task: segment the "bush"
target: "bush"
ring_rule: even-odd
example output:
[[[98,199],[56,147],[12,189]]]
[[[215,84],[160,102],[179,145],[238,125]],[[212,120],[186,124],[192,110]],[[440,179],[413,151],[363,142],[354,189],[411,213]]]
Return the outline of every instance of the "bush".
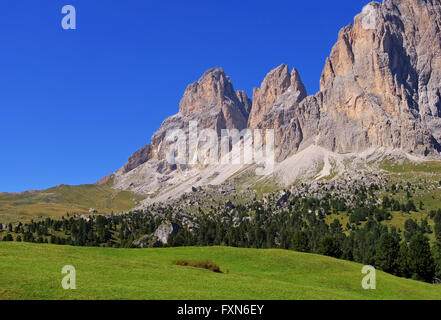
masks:
[[[13,241],[13,239],[12,235],[8,233],[8,234],[3,237],[3,241],[7,241],[10,242],[8,241]]]
[[[178,260],[173,263],[180,266],[185,266],[205,269],[218,273],[223,273],[219,266],[213,262],[209,260],[201,261]]]

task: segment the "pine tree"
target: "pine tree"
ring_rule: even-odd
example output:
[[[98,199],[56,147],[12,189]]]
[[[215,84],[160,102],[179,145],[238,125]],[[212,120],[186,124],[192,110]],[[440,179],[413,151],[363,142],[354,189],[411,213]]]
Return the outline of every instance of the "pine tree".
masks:
[[[391,207],[391,202],[388,196],[384,196],[386,197],[383,197],[382,204],[383,209],[386,209]]]
[[[406,278],[410,277],[410,273],[408,259],[408,246],[406,242],[402,242],[399,249],[397,261],[399,275]]]
[[[430,248],[429,240],[425,236],[420,233],[418,233],[412,237],[409,246],[408,256],[409,266],[413,278],[418,280],[422,280],[427,282],[431,282],[434,276],[435,270],[434,262],[432,254]]]
[[[296,231],[293,236],[291,244],[291,248],[295,251],[302,252],[309,252],[309,249],[308,238],[305,232],[301,231]]]
[[[342,252],[340,248],[339,244],[337,240],[331,236],[325,236],[320,242],[319,249],[319,253],[324,255],[333,257],[338,258],[342,255]]]
[[[435,270],[435,276],[439,279],[441,279],[441,242],[437,241],[435,244],[434,248],[434,252]]]
[[[409,242],[412,237],[419,232],[419,227],[416,221],[412,219],[407,219],[405,222],[404,229],[405,227],[404,236],[407,242]]]
[[[430,214],[435,222],[435,238],[436,240],[434,248],[434,252],[435,266],[436,270],[435,271],[436,277],[441,279],[441,213],[439,212],[437,213]]]
[[[398,274],[398,264],[399,244],[398,240],[388,233],[384,233],[380,238],[377,245],[375,259],[375,265],[380,269],[386,272],[393,274]]]

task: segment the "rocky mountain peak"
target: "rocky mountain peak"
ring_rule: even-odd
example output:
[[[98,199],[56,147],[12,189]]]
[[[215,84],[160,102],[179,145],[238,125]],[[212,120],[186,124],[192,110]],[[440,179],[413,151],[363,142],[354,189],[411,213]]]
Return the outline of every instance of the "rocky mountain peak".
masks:
[[[291,77],[290,82],[291,80],[290,88],[297,96],[297,102],[301,101],[307,97],[307,92],[305,87],[302,81],[299,73],[297,69],[295,68],[294,67],[291,73]]]
[[[248,122],[248,126],[251,128],[257,128],[268,108],[274,104],[278,98],[290,88],[294,89],[294,92],[298,92],[299,98],[304,99],[306,96],[306,90],[300,78],[298,71],[294,69],[291,75],[287,65],[283,64],[268,73],[262,83],[260,88],[255,88],[253,92],[253,104]]]
[[[123,172],[127,173],[140,166],[150,160],[164,161],[166,154],[167,144],[165,140],[167,133],[175,129],[180,129],[187,130],[190,121],[195,121],[198,125],[198,129],[205,129],[210,128],[216,130],[220,134],[222,129],[236,129],[241,130],[246,128],[248,116],[252,105],[251,101],[244,91],[235,91],[231,81],[222,68],[213,68],[206,71],[199,80],[189,85],[185,91],[183,98],[180,102],[178,114],[167,118],[162,124],[160,128],[153,136],[149,145],[145,146],[138,150],[128,159],[128,163],[123,167]],[[167,170],[170,166],[162,164],[161,170]]]
[[[188,86],[180,103],[179,111],[183,114],[196,112],[215,106],[223,104],[225,100],[238,100],[231,81],[222,68],[212,68],[205,72],[199,80],[193,83]]]
[[[231,81],[222,68],[212,68],[205,72],[199,80],[193,83],[188,86],[180,103],[179,114],[182,116],[197,117],[193,120],[198,120],[206,128],[212,128],[217,130],[235,128],[240,130],[246,127],[247,122],[252,103],[244,91],[240,91],[236,92]],[[217,121],[212,121],[214,116]],[[210,121],[205,121],[210,117]]]

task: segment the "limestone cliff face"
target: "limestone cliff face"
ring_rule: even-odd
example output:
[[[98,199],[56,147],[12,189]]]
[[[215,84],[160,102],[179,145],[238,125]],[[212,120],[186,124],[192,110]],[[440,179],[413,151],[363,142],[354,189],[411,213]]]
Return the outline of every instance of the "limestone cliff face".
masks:
[[[371,2],[361,15],[356,16],[354,24],[341,30],[338,39],[325,66],[321,79],[321,89],[325,98],[321,110],[333,114],[339,114],[360,122],[365,131],[368,145],[402,149],[420,154],[426,154],[438,147],[436,140],[440,140],[439,126],[441,107],[439,91],[441,76],[440,69],[441,49],[440,17],[441,11],[439,1],[410,0],[390,0],[382,4]],[[366,21],[367,15],[371,16],[373,22]]]
[[[325,64],[320,83],[320,92],[299,102],[288,95],[280,95],[272,106],[267,106],[261,121],[261,128],[285,128],[276,134],[276,145],[280,146],[279,155],[281,159],[305,146],[314,143],[341,153],[361,151],[371,147],[382,147],[401,150],[421,155],[437,154],[440,149],[441,135],[441,62],[441,8],[440,1],[416,0],[389,0],[382,4],[375,2],[369,4],[355,19],[354,24],[343,28],[338,35],[338,40]],[[261,110],[260,104],[255,102],[256,110],[252,110],[251,114]]]
[[[244,91],[235,91],[231,81],[222,68],[214,68],[205,72],[201,78],[196,82],[189,85],[185,91],[184,95],[179,105],[179,113],[165,120],[157,132],[153,136],[150,144],[138,150],[129,158],[128,162],[123,168],[125,172],[129,172],[139,166],[151,159],[159,160],[165,162],[165,157],[167,144],[165,141],[167,132],[176,129],[184,129],[188,127],[190,121],[198,121],[198,129],[213,128],[220,134],[222,129],[230,129],[235,128],[241,130],[246,128],[251,102]],[[161,171],[168,169],[173,169],[163,162],[160,167]]]

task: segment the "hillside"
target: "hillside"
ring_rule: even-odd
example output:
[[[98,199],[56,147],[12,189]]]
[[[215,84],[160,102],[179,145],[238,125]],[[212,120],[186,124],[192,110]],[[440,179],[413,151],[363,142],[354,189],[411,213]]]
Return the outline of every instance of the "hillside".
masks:
[[[377,289],[368,291],[361,288],[362,276],[361,271],[362,265],[322,256],[279,250],[238,249],[225,247],[149,249],[129,249],[87,248],[19,243],[0,243],[0,299],[211,299],[420,299],[439,299],[441,295],[441,286],[432,285],[400,278],[381,272],[377,272]],[[179,259],[198,260],[209,259],[220,265],[221,269],[227,272],[221,274],[202,269],[177,266],[172,262]],[[62,267],[68,264],[75,266],[77,274],[77,290],[66,291],[61,288]]]
[[[118,191],[113,189],[110,180],[107,184],[101,185],[86,185],[74,186],[62,185],[44,190],[19,193],[0,193],[0,223],[8,223],[25,222],[34,219],[41,219],[46,217],[59,218],[67,213],[72,213],[89,214],[89,210],[92,208],[96,209],[98,213],[107,214],[129,210],[136,206],[137,201],[143,200],[143,198],[129,191]]]

